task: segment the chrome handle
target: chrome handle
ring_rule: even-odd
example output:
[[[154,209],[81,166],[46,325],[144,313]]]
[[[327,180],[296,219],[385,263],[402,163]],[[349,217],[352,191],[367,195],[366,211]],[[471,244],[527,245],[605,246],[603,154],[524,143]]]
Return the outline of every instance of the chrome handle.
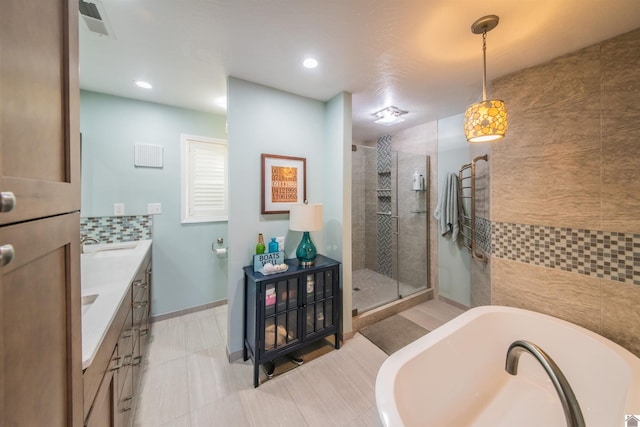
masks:
[[[113,358],[111,362],[114,363],[116,363],[116,365],[111,367],[107,370],[112,371],[118,370],[121,366],[122,367],[121,363],[122,357],[118,356],[118,357]]]
[[[137,309],[139,309],[147,306],[148,302],[149,301],[144,301],[142,302],[138,302],[133,304],[133,307]]]
[[[124,407],[121,410],[121,412],[125,412],[131,410],[132,408],[131,402],[133,398],[133,396],[128,396],[126,397],[121,399],[120,403],[123,404]],[[125,405],[129,404],[128,405],[130,406],[124,406]]]
[[[14,209],[16,202],[15,196],[13,192],[0,192],[0,212],[4,213],[12,211]]]
[[[0,246],[0,266],[5,266],[7,265],[14,259],[15,253],[14,247],[10,244],[8,244]]]
[[[136,287],[145,289],[149,286],[148,285],[147,283],[142,281],[143,280],[137,280],[133,282],[133,286]]]

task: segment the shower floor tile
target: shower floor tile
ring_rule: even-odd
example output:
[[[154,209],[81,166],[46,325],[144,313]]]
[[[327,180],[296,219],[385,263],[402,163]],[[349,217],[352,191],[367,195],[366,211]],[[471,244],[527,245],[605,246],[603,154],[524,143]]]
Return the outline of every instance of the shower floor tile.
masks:
[[[352,276],[352,307],[360,313],[370,310],[398,299],[398,284],[396,280],[366,268],[353,271]],[[408,284],[400,282],[400,292],[402,296],[407,296],[423,288],[417,288]]]

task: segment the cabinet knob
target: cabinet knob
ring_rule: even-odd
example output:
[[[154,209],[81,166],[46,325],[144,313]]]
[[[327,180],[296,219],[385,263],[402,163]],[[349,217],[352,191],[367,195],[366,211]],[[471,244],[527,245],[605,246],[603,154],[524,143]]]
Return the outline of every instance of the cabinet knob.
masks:
[[[0,212],[4,213],[12,211],[14,209],[16,202],[15,196],[13,192],[0,192]]]
[[[14,247],[10,244],[6,244],[1,246],[0,247],[0,266],[5,266],[7,265],[14,259],[15,253]]]

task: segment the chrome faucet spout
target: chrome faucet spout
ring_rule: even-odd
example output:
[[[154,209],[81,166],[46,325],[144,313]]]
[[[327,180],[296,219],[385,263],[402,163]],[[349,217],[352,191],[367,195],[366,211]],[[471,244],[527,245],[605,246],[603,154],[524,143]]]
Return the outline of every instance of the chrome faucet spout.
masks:
[[[80,243],[81,253],[84,253],[84,247],[85,243],[89,242],[93,242],[94,244],[98,244],[101,242],[97,239],[89,236],[83,235],[82,237],[81,235]]]
[[[523,352],[527,352],[533,356],[543,367],[550,378],[557,392],[562,404],[568,427],[585,427],[584,419],[578,402],[572,389],[567,380],[555,362],[538,346],[528,341],[519,340],[512,343],[509,348],[506,356],[505,369],[510,375],[517,375],[519,358]]]

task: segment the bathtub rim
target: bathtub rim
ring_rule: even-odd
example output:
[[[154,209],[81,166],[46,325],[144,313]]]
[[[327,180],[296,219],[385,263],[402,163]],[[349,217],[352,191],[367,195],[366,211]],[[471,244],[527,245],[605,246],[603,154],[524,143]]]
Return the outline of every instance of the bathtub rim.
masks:
[[[470,322],[484,315],[492,313],[503,313],[541,318],[561,324],[582,334],[602,344],[612,350],[631,367],[633,374],[632,384],[640,384],[640,358],[618,344],[599,334],[573,323],[547,314],[525,309],[505,306],[493,305],[472,308],[394,353],[385,360],[378,371],[375,386],[375,394],[376,406],[379,417],[385,426],[405,426],[397,408],[395,401],[395,379],[401,367],[421,353],[427,350]],[[629,408],[630,402],[636,402],[640,400],[640,385],[630,389],[624,406],[628,410],[639,408]]]

